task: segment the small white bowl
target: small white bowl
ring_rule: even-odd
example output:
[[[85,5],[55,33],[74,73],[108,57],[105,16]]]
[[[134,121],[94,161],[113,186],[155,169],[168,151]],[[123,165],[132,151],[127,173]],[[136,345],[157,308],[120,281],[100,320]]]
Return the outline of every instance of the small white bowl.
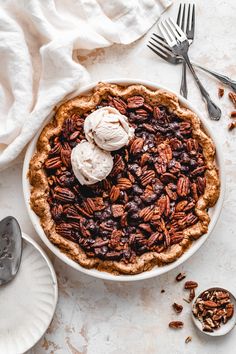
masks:
[[[115,281],[135,281],[155,277],[165,273],[177,267],[191,257],[204,243],[212,232],[219,217],[223,202],[225,187],[225,173],[221,145],[214,136],[209,126],[206,118],[188,101],[181,96],[166,88],[158,85],[152,82],[133,79],[113,79],[109,80],[104,80],[104,82],[119,84],[125,86],[135,84],[141,84],[153,90],[162,89],[174,93],[182,104],[197,114],[200,119],[205,130],[215,143],[216,149],[216,162],[219,169],[219,172],[221,184],[220,196],[215,206],[209,210],[211,220],[208,228],[208,232],[193,243],[191,247],[178,259],[174,262],[157,268],[157,266],[150,270],[136,275],[115,275],[105,272],[99,271],[95,269],[86,269],[68,257],[49,241],[42,228],[38,217],[30,207],[30,184],[27,176],[29,165],[31,158],[35,152],[37,141],[42,130],[36,135],[29,145],[25,157],[23,169],[23,189],[24,197],[29,216],[37,232],[42,240],[53,253],[68,265],[81,272],[98,278]],[[73,93],[73,94],[66,97],[67,99],[81,95],[87,94],[90,91],[98,84],[94,83],[86,87]],[[54,113],[53,111],[48,117],[45,124],[48,124]]]
[[[230,299],[234,306],[234,313],[231,319],[225,324],[223,324],[217,329],[212,332],[209,332],[203,331],[202,323],[194,316],[192,311],[192,314],[192,318],[195,325],[201,332],[207,335],[212,336],[222,336],[226,334],[231,331],[234,327],[236,323],[236,301],[235,297],[230,291],[220,287],[212,287],[201,292],[195,299],[192,305],[192,310],[193,310],[195,304],[197,300],[204,292],[209,291],[217,290],[222,291],[226,291],[230,294]]]

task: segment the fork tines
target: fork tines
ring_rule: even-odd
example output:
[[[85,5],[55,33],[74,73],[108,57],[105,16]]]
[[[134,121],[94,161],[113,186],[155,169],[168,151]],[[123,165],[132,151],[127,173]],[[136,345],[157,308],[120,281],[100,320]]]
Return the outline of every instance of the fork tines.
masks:
[[[177,17],[177,24],[181,27],[182,31],[186,33],[188,39],[192,40],[194,36],[195,24],[195,5],[194,3],[184,4],[181,3],[179,6],[179,9]],[[186,9],[187,11],[187,22],[186,19]]]
[[[177,41],[182,42],[186,40],[187,40],[187,38],[185,34],[181,29],[174,21],[171,17],[168,18],[159,22],[159,27],[161,31],[163,36],[170,47],[174,47],[177,43]]]
[[[169,55],[173,56],[173,54],[170,48],[164,39],[160,36],[154,33],[153,33],[147,45],[153,52],[161,57],[161,58],[166,59]]]
[[[163,59],[173,64],[177,64],[181,62],[181,59],[174,55],[171,48],[174,44],[175,40],[172,36],[173,34],[173,30],[179,32],[179,35],[186,33],[186,36],[190,44],[193,40],[194,36],[195,22],[195,4],[191,3],[185,4],[187,3],[180,3],[178,11],[177,19],[176,23],[170,18],[163,21],[159,24],[160,30],[162,26],[162,30],[161,31],[164,36],[163,30],[165,30],[165,37],[168,36],[170,40],[164,38],[157,34],[153,33],[147,45],[152,51]],[[181,41],[184,40],[182,36]]]
[[[174,64],[178,64],[182,62],[182,59],[177,56],[175,56],[170,48],[162,37],[157,35],[153,33],[153,35],[147,45],[152,51],[164,60],[170,63]],[[153,37],[155,36],[156,38]]]

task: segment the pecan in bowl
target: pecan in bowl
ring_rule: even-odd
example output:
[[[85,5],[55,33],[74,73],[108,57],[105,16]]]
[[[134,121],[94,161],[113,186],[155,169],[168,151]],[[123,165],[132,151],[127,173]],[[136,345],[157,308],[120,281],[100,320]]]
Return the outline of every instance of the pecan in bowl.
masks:
[[[133,275],[164,266],[175,261],[190,248],[195,241],[208,231],[210,220],[208,209],[214,206],[218,199],[220,191],[220,183],[215,158],[215,147],[213,141],[205,131],[197,115],[179,102],[176,95],[161,89],[151,90],[143,85],[133,84],[126,86],[105,83],[101,83],[85,96],[78,96],[64,103],[57,109],[53,118],[44,128],[37,141],[36,151],[31,159],[28,175],[31,186],[30,199],[31,207],[38,216],[42,227],[48,239],[69,257],[83,267],[112,273],[116,275],[125,274]],[[112,171],[105,180],[89,186],[81,185],[73,174],[70,158],[71,150],[84,138],[83,123],[88,114],[104,106],[113,106],[127,117],[130,125],[135,129],[135,135],[128,145],[112,153],[114,164]]]

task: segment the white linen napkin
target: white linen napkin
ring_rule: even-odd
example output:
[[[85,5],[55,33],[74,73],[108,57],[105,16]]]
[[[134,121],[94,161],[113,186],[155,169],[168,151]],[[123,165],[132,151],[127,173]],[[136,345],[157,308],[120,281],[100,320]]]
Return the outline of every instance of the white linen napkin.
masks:
[[[96,48],[106,47],[116,43],[128,44],[139,38],[153,25],[165,8],[171,4],[172,0],[2,0],[0,7],[0,56],[1,60],[0,69],[0,169],[7,167],[18,155],[42,125],[46,117],[57,103],[67,94],[77,89],[82,85],[89,82],[89,76],[84,67],[73,59],[73,51],[83,49],[92,50]]]

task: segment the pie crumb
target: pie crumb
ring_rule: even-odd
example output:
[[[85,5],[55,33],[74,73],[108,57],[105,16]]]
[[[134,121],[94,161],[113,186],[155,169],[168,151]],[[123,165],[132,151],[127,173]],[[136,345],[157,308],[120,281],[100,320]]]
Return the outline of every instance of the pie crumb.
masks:
[[[185,342],[186,344],[192,341],[192,337],[190,336],[188,336],[185,340]]]
[[[219,87],[218,90],[218,94],[219,98],[222,98],[224,95],[224,88],[223,87]]]

